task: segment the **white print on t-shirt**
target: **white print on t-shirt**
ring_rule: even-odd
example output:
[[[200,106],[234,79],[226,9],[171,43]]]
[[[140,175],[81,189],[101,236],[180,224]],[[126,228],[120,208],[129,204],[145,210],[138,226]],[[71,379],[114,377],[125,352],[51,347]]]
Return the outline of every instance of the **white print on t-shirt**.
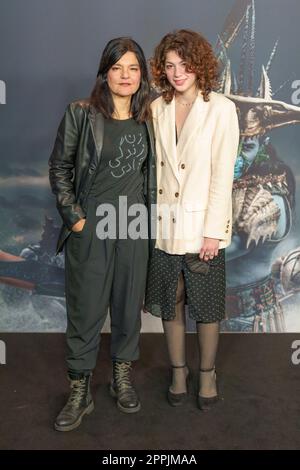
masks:
[[[111,170],[111,175],[116,178],[120,178],[127,174],[132,173],[139,169],[144,159],[145,144],[142,141],[142,133],[137,134],[126,134],[120,138],[119,147],[119,155],[117,158],[109,160],[109,166],[114,170]]]

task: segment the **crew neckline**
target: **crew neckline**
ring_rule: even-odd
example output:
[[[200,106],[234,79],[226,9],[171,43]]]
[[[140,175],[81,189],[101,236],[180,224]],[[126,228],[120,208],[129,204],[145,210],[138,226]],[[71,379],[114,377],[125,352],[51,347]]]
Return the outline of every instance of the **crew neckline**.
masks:
[[[113,121],[120,122],[124,122],[132,120],[134,120],[134,118],[132,117],[124,119],[120,119],[112,118],[113,117],[109,118]]]

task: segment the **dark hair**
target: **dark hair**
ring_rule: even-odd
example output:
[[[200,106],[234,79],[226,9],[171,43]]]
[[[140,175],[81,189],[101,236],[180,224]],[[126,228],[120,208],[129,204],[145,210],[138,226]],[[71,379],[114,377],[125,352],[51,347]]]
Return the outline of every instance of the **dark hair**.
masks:
[[[151,61],[152,72],[154,83],[158,88],[162,90],[162,95],[167,104],[171,101],[174,95],[174,90],[167,78],[165,72],[165,68],[166,54],[170,51],[175,51],[187,64],[187,70],[196,74],[197,86],[202,92],[204,101],[209,101],[209,93],[217,86],[218,70],[218,62],[215,56],[211,45],[201,34],[190,30],[181,29],[165,35],[155,49],[154,56]]]
[[[105,47],[101,57],[96,83],[92,91],[90,99],[91,104],[102,113],[105,118],[111,118],[114,111],[114,105],[110,90],[107,81],[107,74],[110,68],[127,52],[132,52],[136,55],[141,71],[141,81],[139,89],[132,97],[130,110],[134,119],[138,122],[143,122],[150,117],[150,87],[148,75],[147,64],[143,51],[139,45],[132,39],[128,37],[121,37],[110,40]]]

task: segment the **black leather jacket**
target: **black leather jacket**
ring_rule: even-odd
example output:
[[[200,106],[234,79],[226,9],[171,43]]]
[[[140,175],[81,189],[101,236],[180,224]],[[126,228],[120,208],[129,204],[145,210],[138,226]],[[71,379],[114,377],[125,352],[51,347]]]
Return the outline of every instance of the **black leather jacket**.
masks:
[[[56,205],[63,220],[63,225],[61,229],[57,244],[57,254],[62,250],[65,241],[71,232],[71,227],[82,218],[85,217],[87,199],[96,173],[95,171],[100,161],[103,142],[104,128],[104,119],[101,113],[91,106],[88,99],[73,102],[69,104],[59,126],[53,150],[49,160],[49,176],[51,188],[56,197]],[[146,125],[148,133],[148,146],[149,150],[144,169],[144,192],[148,206],[149,234],[152,225],[152,234],[155,233],[155,210],[153,205],[150,211],[151,204],[156,204],[156,168],[154,135],[151,121],[147,121]],[[155,241],[149,237],[151,250],[154,245]]]

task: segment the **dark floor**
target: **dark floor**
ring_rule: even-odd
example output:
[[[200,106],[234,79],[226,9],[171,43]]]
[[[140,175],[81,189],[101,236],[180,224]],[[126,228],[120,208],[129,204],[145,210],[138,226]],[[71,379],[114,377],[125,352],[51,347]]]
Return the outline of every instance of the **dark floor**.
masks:
[[[300,335],[290,334],[257,335],[227,334],[221,335],[217,368],[224,401],[209,413],[203,413],[196,408],[196,379],[186,405],[180,408],[171,408],[165,398],[169,377],[169,372],[164,339],[161,334],[143,334],[141,338],[141,358],[135,367],[135,380],[142,402],[142,410],[133,416],[120,413],[108,393],[107,384],[110,378],[109,335],[103,335],[102,346],[97,368],[93,378],[93,393],[96,407],[94,412],[84,419],[80,429],[67,433],[59,433],[53,429],[53,422],[67,395],[68,389],[64,366],[64,334],[0,334],[0,339],[5,341],[7,353],[6,365],[0,365],[0,449],[173,449],[300,449],[300,366],[291,364],[292,340],[300,339]],[[187,338],[188,362],[196,378],[197,360],[197,348],[196,337],[190,333]]]

